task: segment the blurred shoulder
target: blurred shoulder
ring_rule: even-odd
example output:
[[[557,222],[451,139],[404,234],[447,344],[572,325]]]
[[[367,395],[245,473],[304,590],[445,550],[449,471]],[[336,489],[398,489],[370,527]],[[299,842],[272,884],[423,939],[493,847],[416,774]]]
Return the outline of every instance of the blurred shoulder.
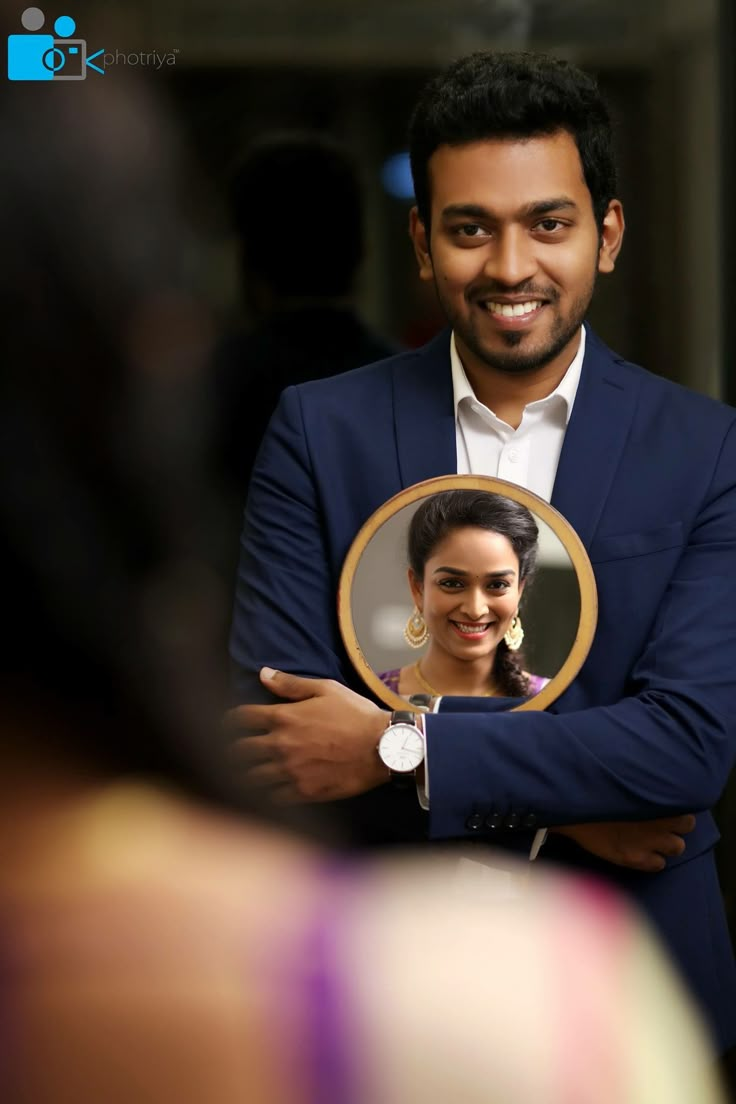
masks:
[[[211,811],[153,787],[133,784],[109,786],[55,811],[30,837],[22,865],[0,879],[4,913],[3,950],[13,964],[13,1004],[24,1011],[14,1039],[16,1075],[36,1104],[51,1104],[63,1083],[69,1101],[105,1100],[106,1104],[126,1104],[133,1099],[152,1104],[253,1101],[292,1100],[290,1085],[280,1085],[279,1062],[268,1042],[279,1016],[273,993],[273,970],[299,946],[303,913],[314,894],[312,853],[277,832]]]
[[[68,915],[70,940],[74,927],[72,916],[78,915],[78,931],[114,926],[126,947],[136,946],[140,953],[171,925],[175,905],[178,939],[166,946],[169,952],[203,922],[218,928],[221,948],[229,937],[241,948],[249,926],[262,922],[257,901],[277,901],[287,885],[291,893],[308,892],[310,868],[314,860],[309,849],[276,830],[195,804],[179,795],[141,782],[100,787],[63,803],[26,825],[18,863],[6,866],[2,881],[5,898],[26,914],[27,923],[41,927],[53,916]],[[80,939],[78,951],[84,953],[84,939]]]

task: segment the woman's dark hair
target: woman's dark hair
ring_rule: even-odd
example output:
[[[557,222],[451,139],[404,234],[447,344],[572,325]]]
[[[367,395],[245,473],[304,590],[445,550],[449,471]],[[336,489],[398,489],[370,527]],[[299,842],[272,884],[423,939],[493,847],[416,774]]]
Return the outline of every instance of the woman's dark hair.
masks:
[[[191,179],[157,103],[127,81],[81,86],[74,97],[40,95],[45,89],[10,85],[0,108],[0,138],[4,154],[0,210],[2,326],[0,332],[0,557],[3,621],[0,687],[4,714],[17,717],[14,726],[44,755],[75,759],[92,770],[157,776],[218,803],[241,804],[228,782],[218,744],[225,693],[224,665],[218,653],[227,616],[226,596],[218,584],[213,534],[222,529],[206,467],[205,377],[207,324],[193,276],[199,254],[182,195],[182,180]]]
[[[432,198],[429,193],[428,162],[435,150],[442,145],[457,146],[490,139],[522,140],[567,131],[575,140],[599,229],[610,201],[616,196],[617,182],[610,115],[593,78],[565,60],[539,54],[477,52],[458,61],[428,82],[413,112],[409,132],[410,158],[419,216],[429,229]]]
[[[426,563],[439,543],[456,530],[471,527],[480,528],[506,537],[519,560],[519,582],[529,584],[535,572],[539,532],[532,513],[522,504],[508,497],[486,491],[457,489],[438,493],[422,501],[412,518],[407,535],[408,562],[417,579],[423,579]],[[526,696],[529,689],[521,651],[512,652],[503,640],[497,646],[493,672],[497,684],[506,697]]]

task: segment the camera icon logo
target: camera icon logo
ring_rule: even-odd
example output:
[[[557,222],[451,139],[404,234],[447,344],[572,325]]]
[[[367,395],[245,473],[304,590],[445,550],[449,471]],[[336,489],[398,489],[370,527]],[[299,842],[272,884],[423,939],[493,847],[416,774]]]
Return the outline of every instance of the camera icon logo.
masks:
[[[88,66],[103,74],[105,70],[92,64],[92,59],[103,52],[99,50],[88,59],[86,52],[86,40],[72,37],[77,29],[73,18],[67,15],[58,16],[54,24],[55,35],[39,33],[45,24],[45,15],[39,8],[31,7],[22,12],[21,23],[27,34],[16,34],[8,36],[8,79],[18,81],[85,80]]]

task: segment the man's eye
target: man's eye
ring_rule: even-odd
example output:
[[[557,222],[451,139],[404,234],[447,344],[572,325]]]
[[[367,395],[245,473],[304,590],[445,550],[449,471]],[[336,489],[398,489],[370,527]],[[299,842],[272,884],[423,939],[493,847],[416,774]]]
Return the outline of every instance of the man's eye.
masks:
[[[464,224],[456,227],[455,232],[458,236],[469,238],[475,238],[484,236],[486,232],[484,230],[479,224]]]
[[[536,228],[546,233],[552,233],[564,227],[565,224],[556,218],[546,218],[536,224]]]

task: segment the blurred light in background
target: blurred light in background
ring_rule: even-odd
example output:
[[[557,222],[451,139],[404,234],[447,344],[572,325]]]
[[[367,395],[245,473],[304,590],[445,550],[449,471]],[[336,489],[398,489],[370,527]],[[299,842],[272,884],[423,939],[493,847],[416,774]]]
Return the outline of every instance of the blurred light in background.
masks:
[[[398,199],[409,200],[414,199],[414,190],[408,152],[402,152],[389,157],[384,163],[381,170],[381,178],[384,189],[390,195]]]

